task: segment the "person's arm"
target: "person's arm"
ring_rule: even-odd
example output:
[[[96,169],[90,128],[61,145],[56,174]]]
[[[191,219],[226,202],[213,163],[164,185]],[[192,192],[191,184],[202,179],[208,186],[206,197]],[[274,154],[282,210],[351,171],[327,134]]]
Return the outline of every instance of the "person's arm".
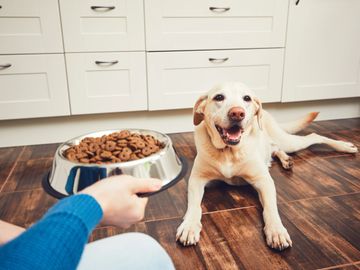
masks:
[[[52,208],[49,211],[41,220],[18,237],[4,246],[0,247],[0,269],[71,269],[75,269],[80,259],[83,249],[92,230],[102,218],[102,211],[99,205],[93,197],[84,194],[70,197],[62,200]]]
[[[140,192],[152,192],[158,190],[161,186],[161,181],[154,179],[140,179],[128,176],[115,176],[98,182],[82,191],[81,194],[70,197],[62,200],[52,207],[42,219],[18,237],[4,245],[0,247],[0,269],[35,269],[40,270],[45,269],[49,270],[56,269],[75,269],[79,261],[85,245],[92,230],[102,218],[103,224],[127,227],[141,220],[144,214],[147,198],[139,198],[136,194]]]
[[[25,231],[25,229],[19,226],[8,223],[4,221],[0,220],[0,246],[6,243],[20,235],[21,233]]]

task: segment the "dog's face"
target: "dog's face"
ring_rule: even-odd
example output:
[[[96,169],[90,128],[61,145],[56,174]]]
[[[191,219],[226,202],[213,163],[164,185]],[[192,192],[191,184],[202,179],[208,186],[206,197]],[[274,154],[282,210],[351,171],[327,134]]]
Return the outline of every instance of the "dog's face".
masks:
[[[251,126],[256,118],[260,124],[259,118],[261,117],[261,104],[259,100],[254,94],[246,85],[239,83],[226,83],[215,87],[209,91],[207,95],[200,97],[196,103],[194,109],[194,125],[198,125],[203,121],[204,121],[213,144],[217,148],[223,148],[226,146],[235,146],[239,143],[245,130]]]

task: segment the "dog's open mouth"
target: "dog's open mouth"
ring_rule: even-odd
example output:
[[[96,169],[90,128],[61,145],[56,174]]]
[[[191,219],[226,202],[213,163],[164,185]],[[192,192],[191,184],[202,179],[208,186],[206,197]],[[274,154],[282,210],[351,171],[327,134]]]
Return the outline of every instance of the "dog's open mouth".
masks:
[[[215,126],[224,142],[229,145],[235,145],[239,143],[243,132],[243,130],[239,125],[235,124],[228,128],[223,128],[217,125],[215,125]]]

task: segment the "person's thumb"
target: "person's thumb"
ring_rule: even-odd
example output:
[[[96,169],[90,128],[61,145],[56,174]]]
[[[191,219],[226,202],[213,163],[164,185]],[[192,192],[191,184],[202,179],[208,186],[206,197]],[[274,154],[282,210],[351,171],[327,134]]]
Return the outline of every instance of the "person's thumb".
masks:
[[[162,181],[158,180],[160,179],[150,178],[137,178],[139,179],[134,179],[134,181],[132,183],[132,187],[131,189],[133,193],[141,193],[154,192],[158,190],[162,187]]]

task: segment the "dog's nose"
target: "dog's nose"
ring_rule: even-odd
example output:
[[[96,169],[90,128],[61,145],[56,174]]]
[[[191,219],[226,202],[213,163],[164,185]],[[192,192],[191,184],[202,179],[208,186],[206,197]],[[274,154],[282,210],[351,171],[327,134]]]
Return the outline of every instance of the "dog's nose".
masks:
[[[234,107],[229,110],[228,115],[229,119],[233,121],[240,121],[244,119],[245,117],[245,112],[243,108],[239,107]]]

